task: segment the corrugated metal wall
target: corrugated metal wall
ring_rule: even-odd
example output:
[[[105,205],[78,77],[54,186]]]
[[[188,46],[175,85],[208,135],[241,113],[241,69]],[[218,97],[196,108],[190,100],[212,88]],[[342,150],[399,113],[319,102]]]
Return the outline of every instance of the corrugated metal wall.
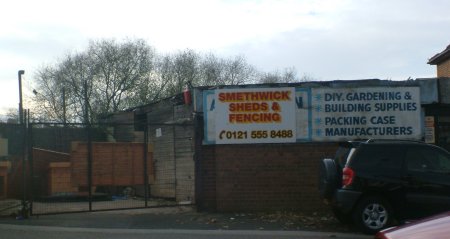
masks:
[[[152,196],[166,198],[172,198],[179,202],[187,202],[194,203],[194,198],[195,190],[194,186],[195,182],[195,175],[194,170],[195,166],[193,158],[194,146],[193,138],[194,132],[191,107],[187,105],[174,105],[170,101],[166,102],[161,102],[155,105],[148,111],[147,116],[149,131],[149,143],[154,145],[154,155],[155,181],[150,183],[150,192]]]

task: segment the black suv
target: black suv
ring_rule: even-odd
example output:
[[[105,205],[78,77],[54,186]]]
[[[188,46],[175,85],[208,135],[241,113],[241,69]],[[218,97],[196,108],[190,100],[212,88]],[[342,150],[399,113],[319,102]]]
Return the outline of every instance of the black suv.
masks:
[[[323,159],[320,166],[319,185],[320,194],[331,207],[333,212],[338,220],[345,223],[353,223],[366,233],[373,233],[401,221],[429,215],[439,212],[450,210],[450,153],[437,146],[414,141],[392,140],[369,140],[361,142],[348,142],[340,143],[334,159]]]

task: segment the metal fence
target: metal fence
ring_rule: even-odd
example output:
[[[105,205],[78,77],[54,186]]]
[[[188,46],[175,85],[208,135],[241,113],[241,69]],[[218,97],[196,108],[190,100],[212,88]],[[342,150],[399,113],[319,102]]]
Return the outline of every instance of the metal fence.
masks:
[[[4,152],[0,160],[0,214],[13,213],[20,215],[25,210],[34,215],[75,212],[168,206],[195,203],[194,191],[193,130],[192,125],[182,124],[161,124],[137,126],[133,124],[40,124],[29,124],[27,128],[22,125],[0,125],[0,140],[7,141],[8,152]]]

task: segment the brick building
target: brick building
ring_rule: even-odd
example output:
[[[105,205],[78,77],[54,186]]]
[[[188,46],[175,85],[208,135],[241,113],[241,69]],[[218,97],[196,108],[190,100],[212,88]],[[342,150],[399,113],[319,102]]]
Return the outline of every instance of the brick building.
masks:
[[[450,77],[450,45],[448,45],[446,49],[439,53],[438,53],[429,59],[428,64],[437,66],[437,77]]]
[[[191,89],[192,102],[184,101],[182,94],[122,113],[126,121],[146,122],[148,129],[148,142],[154,145],[154,153],[156,177],[149,191],[159,196],[173,198],[178,202],[193,202],[201,210],[228,212],[288,210],[305,212],[328,210],[320,199],[318,189],[318,168],[321,158],[333,157],[339,141],[375,138],[420,140],[450,149],[450,89],[449,67],[450,47],[432,58],[428,63],[438,65],[438,77],[403,81],[372,80],[304,82],[299,83],[205,87]],[[139,129],[134,127],[116,131],[121,136],[134,137]]]
[[[426,108],[438,109],[440,100],[439,85],[441,81],[434,79],[425,79],[397,82],[399,81],[369,80],[314,82],[307,82],[292,84],[268,85],[229,86],[195,90],[194,111],[196,115],[201,115],[201,142],[197,144],[196,160],[196,203],[200,209],[223,211],[250,211],[285,210],[309,212],[327,209],[320,199],[317,187],[319,161],[324,157],[333,157],[339,141],[373,138],[426,140],[437,143],[434,125],[425,125]],[[273,108],[273,102],[268,103],[268,110],[253,92],[269,95],[280,90],[289,90],[291,87],[295,100],[292,110],[288,105]],[[277,111],[284,108],[280,122],[276,118],[261,118],[262,113]],[[292,129],[295,133],[286,132],[284,140],[279,141],[283,134],[283,129]],[[261,121],[275,120],[275,124],[260,124]],[[286,119],[291,117],[295,119],[290,126]],[[231,104],[238,102],[244,106],[240,107]],[[258,116],[245,118],[249,114]],[[285,125],[278,128],[278,122]],[[220,106],[219,100],[226,105]],[[381,120],[390,118],[389,122]],[[426,135],[427,130],[433,132]]]
[[[184,103],[182,94],[125,112],[127,120],[147,121],[149,142],[154,145],[154,152],[156,176],[150,187],[152,194],[173,198],[178,202],[193,202],[201,210],[230,212],[287,210],[309,212],[327,209],[320,199],[317,187],[319,161],[325,157],[333,157],[339,141],[372,138],[392,138],[421,140],[445,146],[449,136],[442,133],[443,121],[448,117],[442,115],[442,110],[450,101],[443,92],[447,91],[449,80],[434,78],[402,81],[393,81],[373,79],[369,80],[309,82],[286,84],[225,86],[215,87],[198,87],[191,90],[193,101],[189,104]],[[135,128],[130,130],[130,137],[140,129]],[[122,136],[129,130],[118,130]]]
[[[159,199],[169,199],[181,204],[195,204],[201,210],[227,212],[272,211],[284,210],[308,212],[328,210],[319,198],[318,185],[319,162],[325,157],[333,157],[340,141],[368,139],[405,139],[420,140],[450,149],[450,46],[431,58],[428,63],[437,65],[439,77],[401,81],[394,81],[373,79],[365,80],[305,82],[282,84],[236,85],[192,88],[189,94],[180,93],[169,98],[113,114],[99,132],[94,131],[92,141],[109,143],[94,143],[92,149],[102,145],[112,149],[113,155],[102,154],[102,158],[111,160],[93,164],[93,172],[99,172],[102,177],[93,173],[91,185],[104,187],[114,185],[119,174],[133,177],[120,177],[120,186],[133,185],[137,195],[144,195]],[[85,132],[75,127],[71,132],[64,128],[51,129],[36,127],[33,147],[44,148],[48,151],[33,151],[33,165],[43,174],[33,173],[33,179],[40,177],[45,179],[34,183],[34,188],[45,195],[73,191],[71,181],[59,180],[72,177],[77,165],[71,163],[69,153],[74,156],[77,151],[67,142],[86,141]],[[14,175],[21,175],[21,171],[3,162],[0,166],[0,198],[5,196],[8,190],[20,188],[20,181],[11,184]],[[19,139],[17,129],[0,127],[0,133],[7,138],[10,154],[15,154]],[[134,154],[132,149],[119,150],[119,143],[132,146],[124,142],[144,142],[146,146],[138,150],[142,155]],[[138,163],[116,152],[123,152],[151,164]],[[110,168],[113,173],[106,173],[95,168]],[[46,178],[47,169],[55,173]],[[92,154],[93,162],[101,162],[95,160],[98,154]],[[61,136],[65,131],[68,136],[64,138],[51,136]],[[45,165],[40,162],[39,158],[45,159]],[[131,162],[128,169],[124,161]],[[86,147],[77,147],[84,152]],[[57,156],[54,160],[49,155]],[[86,183],[78,183],[84,187]]]

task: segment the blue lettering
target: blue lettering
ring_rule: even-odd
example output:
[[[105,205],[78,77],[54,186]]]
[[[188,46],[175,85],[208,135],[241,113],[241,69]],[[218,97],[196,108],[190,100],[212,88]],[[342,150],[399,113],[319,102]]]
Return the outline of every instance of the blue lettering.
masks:
[[[325,136],[351,136],[355,137],[376,136],[390,136],[409,135],[413,135],[413,127],[374,127],[362,128],[358,127],[354,128],[325,128]]]
[[[395,124],[395,116],[374,116],[370,118],[370,122],[373,124]]]
[[[341,101],[342,99],[343,93],[325,93],[325,101]]]
[[[213,99],[213,100],[210,107],[210,111],[213,111],[215,108],[215,99]]]

